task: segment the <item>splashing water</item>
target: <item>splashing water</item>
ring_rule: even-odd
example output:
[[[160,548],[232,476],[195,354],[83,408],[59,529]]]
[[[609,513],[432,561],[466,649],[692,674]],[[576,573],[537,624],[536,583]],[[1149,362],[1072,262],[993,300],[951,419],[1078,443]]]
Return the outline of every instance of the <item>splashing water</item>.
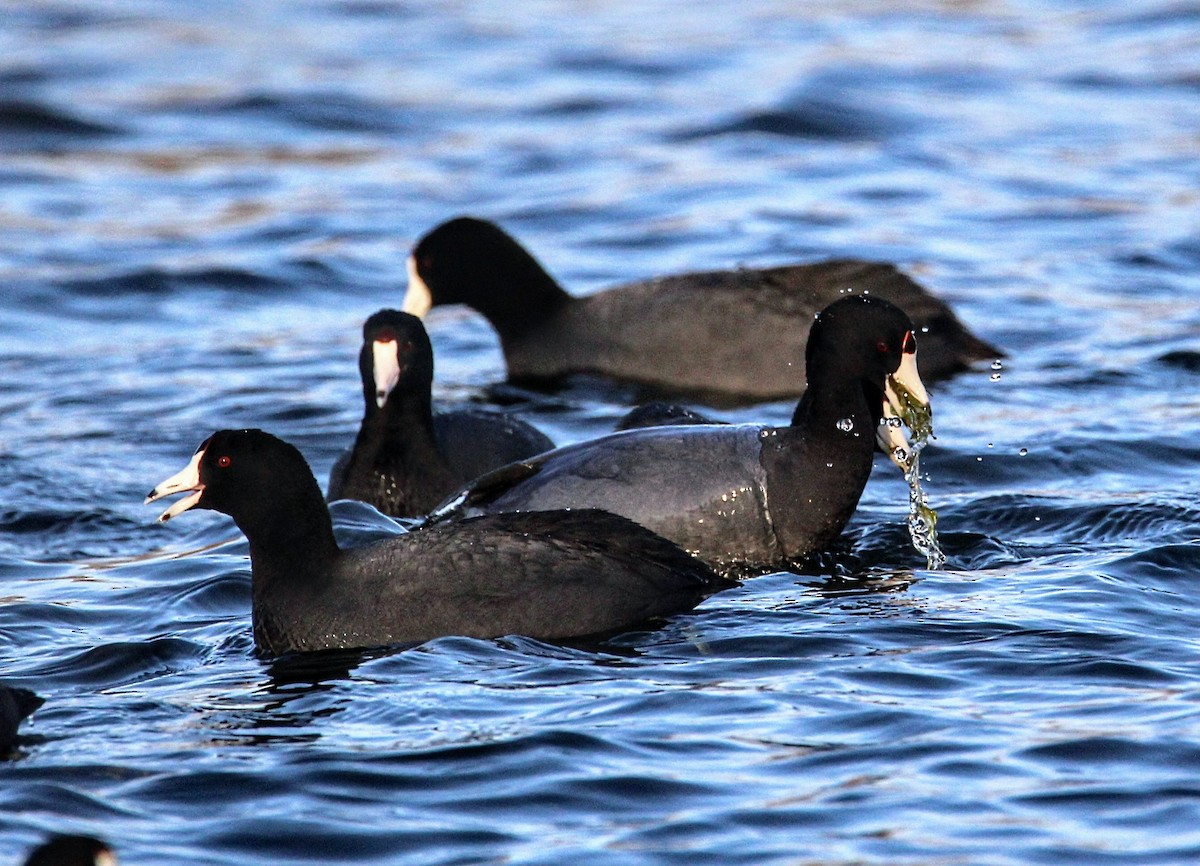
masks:
[[[907,468],[904,476],[909,488],[909,506],[908,527],[914,547],[926,557],[928,570],[937,570],[945,564],[946,558],[938,543],[936,531],[937,513],[928,504],[926,495],[920,484],[919,455],[932,436],[932,409],[916,400],[911,393],[898,382],[892,380],[891,384],[900,399],[901,406],[899,418],[909,429],[912,435],[911,447],[905,461]],[[883,423],[894,423],[897,418],[884,418]]]
[[[908,527],[914,547],[926,557],[928,570],[937,570],[944,566],[946,558],[938,543],[936,530],[937,514],[928,504],[926,495],[920,484],[918,446],[914,446],[912,468],[904,475],[909,487],[909,508]]]

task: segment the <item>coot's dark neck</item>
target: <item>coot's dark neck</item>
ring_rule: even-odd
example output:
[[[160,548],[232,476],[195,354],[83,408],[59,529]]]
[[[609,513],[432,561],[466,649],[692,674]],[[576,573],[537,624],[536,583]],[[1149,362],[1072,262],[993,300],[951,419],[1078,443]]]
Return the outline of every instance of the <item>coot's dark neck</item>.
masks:
[[[394,390],[381,410],[370,402],[356,441],[352,462],[347,469],[343,495],[371,501],[387,513],[399,516],[419,515],[437,505],[443,495],[463,480],[456,477],[437,445],[433,425],[430,394],[422,388],[414,392]]]
[[[879,412],[871,410],[872,397],[859,381],[832,381],[813,386],[812,380],[796,409],[791,427],[781,429],[763,443],[762,461],[770,483],[768,505],[775,533],[787,557],[826,547],[835,539],[856,508],[870,473],[874,457],[875,429]]]
[[[233,518],[249,541],[255,597],[278,581],[320,581],[339,554],[329,513],[318,486],[310,476],[306,483],[299,481],[281,483],[279,487],[265,491],[243,507]]]
[[[555,316],[574,300],[533,257],[522,249],[516,250],[504,269],[497,269],[492,284],[473,298],[471,305],[487,318],[500,336],[502,342],[513,339],[518,339],[531,329],[535,329]]]
[[[355,450],[365,456],[374,464],[386,463],[396,467],[419,471],[423,465],[446,466],[445,460],[437,448],[432,419],[432,404],[430,394],[393,391],[384,407],[378,408],[371,404],[362,424]]]
[[[882,416],[883,396],[882,387],[857,378],[816,379],[810,378],[809,384],[794,412],[791,423],[793,427],[802,428],[820,436],[828,434],[830,425],[839,432],[857,432],[866,434],[865,441],[873,444],[876,425]],[[850,423],[850,431],[843,429],[847,427],[846,418]]]

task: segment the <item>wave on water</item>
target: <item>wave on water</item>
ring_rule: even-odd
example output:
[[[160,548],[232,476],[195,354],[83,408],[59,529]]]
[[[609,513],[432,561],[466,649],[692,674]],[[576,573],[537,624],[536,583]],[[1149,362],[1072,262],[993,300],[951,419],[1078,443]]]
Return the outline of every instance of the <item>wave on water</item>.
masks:
[[[87,119],[72,111],[40,102],[11,100],[0,100],[0,141],[6,141],[9,145],[33,150],[68,145],[76,141],[117,136],[124,132],[121,127],[105,122]]]

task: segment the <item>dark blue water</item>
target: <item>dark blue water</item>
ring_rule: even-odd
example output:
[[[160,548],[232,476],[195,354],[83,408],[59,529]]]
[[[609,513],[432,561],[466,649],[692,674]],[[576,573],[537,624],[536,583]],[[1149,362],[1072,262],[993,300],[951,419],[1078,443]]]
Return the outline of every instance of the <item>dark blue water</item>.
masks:
[[[234,2],[0,3],[0,677],[46,696],[14,758],[0,762],[0,860],[9,864],[50,830],[106,836],[127,863],[1185,864],[1200,856],[1200,6],[1183,2],[774,3],[768,2],[238,3]],[[261,426],[300,445],[322,478],[357,426],[361,401],[355,363],[361,319],[402,297],[407,248],[432,225],[464,211],[500,220],[575,292],[671,271],[849,255],[898,261],[1010,357],[933,389],[937,439],[922,456],[949,566],[930,573],[906,540],[904,481],[882,459],[841,548],[803,573],[762,576],[657,629],[630,633],[599,647],[447,638],[404,652],[279,665],[256,656],[250,640],[247,548],[228,520],[204,513],[160,527],[140,500],[216,427]],[[503,369],[493,333],[468,312],[437,310],[430,320],[438,361],[435,397],[444,404],[485,399]],[[514,406],[561,442],[601,433],[626,409],[618,394],[575,391]],[[366,510],[341,507],[337,525],[344,540],[389,528]],[[736,420],[786,420],[792,407],[774,404],[718,414]]]

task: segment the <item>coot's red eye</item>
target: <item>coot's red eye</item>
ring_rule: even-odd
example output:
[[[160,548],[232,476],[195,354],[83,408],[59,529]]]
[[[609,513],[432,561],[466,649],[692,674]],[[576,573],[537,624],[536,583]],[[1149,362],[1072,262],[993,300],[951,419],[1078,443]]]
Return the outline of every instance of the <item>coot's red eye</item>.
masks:
[[[881,340],[877,344],[877,349],[881,354],[885,354],[889,352],[889,347],[886,341]]]
[[[222,455],[216,460],[218,467],[225,468],[231,465],[231,458],[227,455]]]
[[[903,343],[903,352],[906,354],[913,354],[916,350],[916,342],[912,331],[908,331],[905,336]]]

